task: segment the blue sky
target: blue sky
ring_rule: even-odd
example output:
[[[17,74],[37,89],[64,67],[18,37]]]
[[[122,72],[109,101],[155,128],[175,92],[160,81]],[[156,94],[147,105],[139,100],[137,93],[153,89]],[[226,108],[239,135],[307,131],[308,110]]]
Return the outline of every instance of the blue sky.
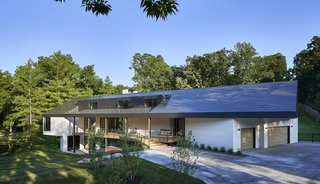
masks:
[[[179,0],[179,11],[176,16],[171,16],[165,21],[151,19],[146,16],[139,7],[139,0],[110,0],[113,10],[108,16],[96,16],[85,12],[80,6],[80,0],[71,0],[66,3],[58,3],[51,0],[11,0],[2,2],[0,8],[0,69],[14,72],[17,66],[25,64],[29,58],[36,60],[38,56],[48,56],[58,50],[72,55],[74,60],[81,66],[94,64],[97,75],[103,78],[108,74],[114,84],[134,85],[131,79],[134,73],[128,69],[134,53],[148,53],[156,55],[161,54],[169,65],[183,65],[187,56],[200,55],[223,48],[233,49],[235,42],[251,42],[261,56],[280,52],[286,56],[288,65],[291,68],[294,55],[303,49],[313,36],[320,35],[320,0],[247,0],[243,1],[235,0],[203,0],[199,1]]]

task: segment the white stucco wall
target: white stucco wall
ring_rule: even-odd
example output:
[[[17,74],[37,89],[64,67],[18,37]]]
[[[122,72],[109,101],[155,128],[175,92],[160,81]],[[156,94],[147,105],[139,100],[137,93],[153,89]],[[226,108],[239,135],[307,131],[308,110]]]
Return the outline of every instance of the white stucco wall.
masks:
[[[50,131],[43,131],[43,134],[46,135],[57,136],[61,136],[60,143],[60,150],[66,152],[67,150],[67,146],[68,142],[67,141],[67,137],[72,135],[73,129],[73,123],[74,119],[73,118],[55,117],[51,117],[50,120],[51,124],[50,127]],[[76,124],[76,131],[77,131],[80,120],[79,118],[75,118]]]
[[[213,147],[219,147],[224,146],[226,149],[233,148],[233,140],[234,120],[232,119],[226,119],[206,118],[186,118],[185,121],[185,130],[186,134],[189,130],[192,130],[192,133],[196,141],[199,145],[202,144],[209,145]]]

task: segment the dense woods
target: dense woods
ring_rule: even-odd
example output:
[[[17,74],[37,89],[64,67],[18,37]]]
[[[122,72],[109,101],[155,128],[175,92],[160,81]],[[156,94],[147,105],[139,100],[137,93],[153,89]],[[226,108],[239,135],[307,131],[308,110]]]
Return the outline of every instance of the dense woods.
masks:
[[[252,44],[245,42],[235,44],[234,49],[230,50],[223,48],[219,50],[201,55],[188,56],[183,66],[171,66],[166,63],[164,58],[160,55],[155,56],[147,53],[136,53],[133,57],[130,68],[134,73],[133,80],[135,85],[129,89],[143,92],[191,88],[199,88],[226,85],[245,84],[291,80],[298,80],[299,92],[299,102],[309,105],[320,111],[320,37],[314,36],[306,48],[296,55],[293,68],[287,68],[285,56],[280,53],[275,53],[271,55],[260,56]],[[114,86],[108,75],[104,80],[95,74],[94,65],[81,67],[72,59],[71,55],[62,53],[58,51],[50,56],[40,56],[37,61],[28,60],[23,66],[18,66],[14,73],[0,70],[0,141],[9,145],[9,151],[17,144],[24,146],[32,147],[34,139],[39,133],[43,113],[70,99],[83,96],[113,94],[118,94],[129,86],[120,85]]]

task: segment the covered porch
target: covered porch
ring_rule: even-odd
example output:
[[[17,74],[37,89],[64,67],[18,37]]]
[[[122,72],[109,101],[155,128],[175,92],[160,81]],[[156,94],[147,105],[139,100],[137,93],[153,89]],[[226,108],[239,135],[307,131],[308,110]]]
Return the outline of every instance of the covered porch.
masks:
[[[71,146],[75,145],[74,151],[76,148],[83,149],[87,149],[88,139],[88,133],[90,129],[94,127],[96,132],[99,131],[103,132],[105,140],[105,147],[108,148],[110,140],[119,140],[122,133],[128,134],[131,139],[135,139],[140,141],[145,144],[150,146],[150,141],[155,142],[172,145],[176,143],[177,139],[177,134],[181,129],[183,136],[185,132],[185,122],[184,118],[145,118],[131,117],[127,118],[119,117],[81,117],[79,122],[77,122],[72,134],[75,138],[79,136],[80,138],[79,145],[76,145],[77,141]]]

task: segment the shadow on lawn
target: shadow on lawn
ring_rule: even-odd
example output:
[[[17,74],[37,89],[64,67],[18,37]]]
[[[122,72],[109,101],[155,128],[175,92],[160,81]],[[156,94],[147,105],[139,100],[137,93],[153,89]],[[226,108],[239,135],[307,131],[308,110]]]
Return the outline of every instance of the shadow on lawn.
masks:
[[[37,149],[35,150],[31,150],[19,152],[18,153],[1,156],[0,161],[1,168],[0,169],[0,183],[58,183],[59,181],[63,183],[93,183],[94,179],[92,175],[87,168],[83,166],[75,163],[76,161],[82,158],[81,156],[62,153],[57,151],[48,150],[48,151]]]

